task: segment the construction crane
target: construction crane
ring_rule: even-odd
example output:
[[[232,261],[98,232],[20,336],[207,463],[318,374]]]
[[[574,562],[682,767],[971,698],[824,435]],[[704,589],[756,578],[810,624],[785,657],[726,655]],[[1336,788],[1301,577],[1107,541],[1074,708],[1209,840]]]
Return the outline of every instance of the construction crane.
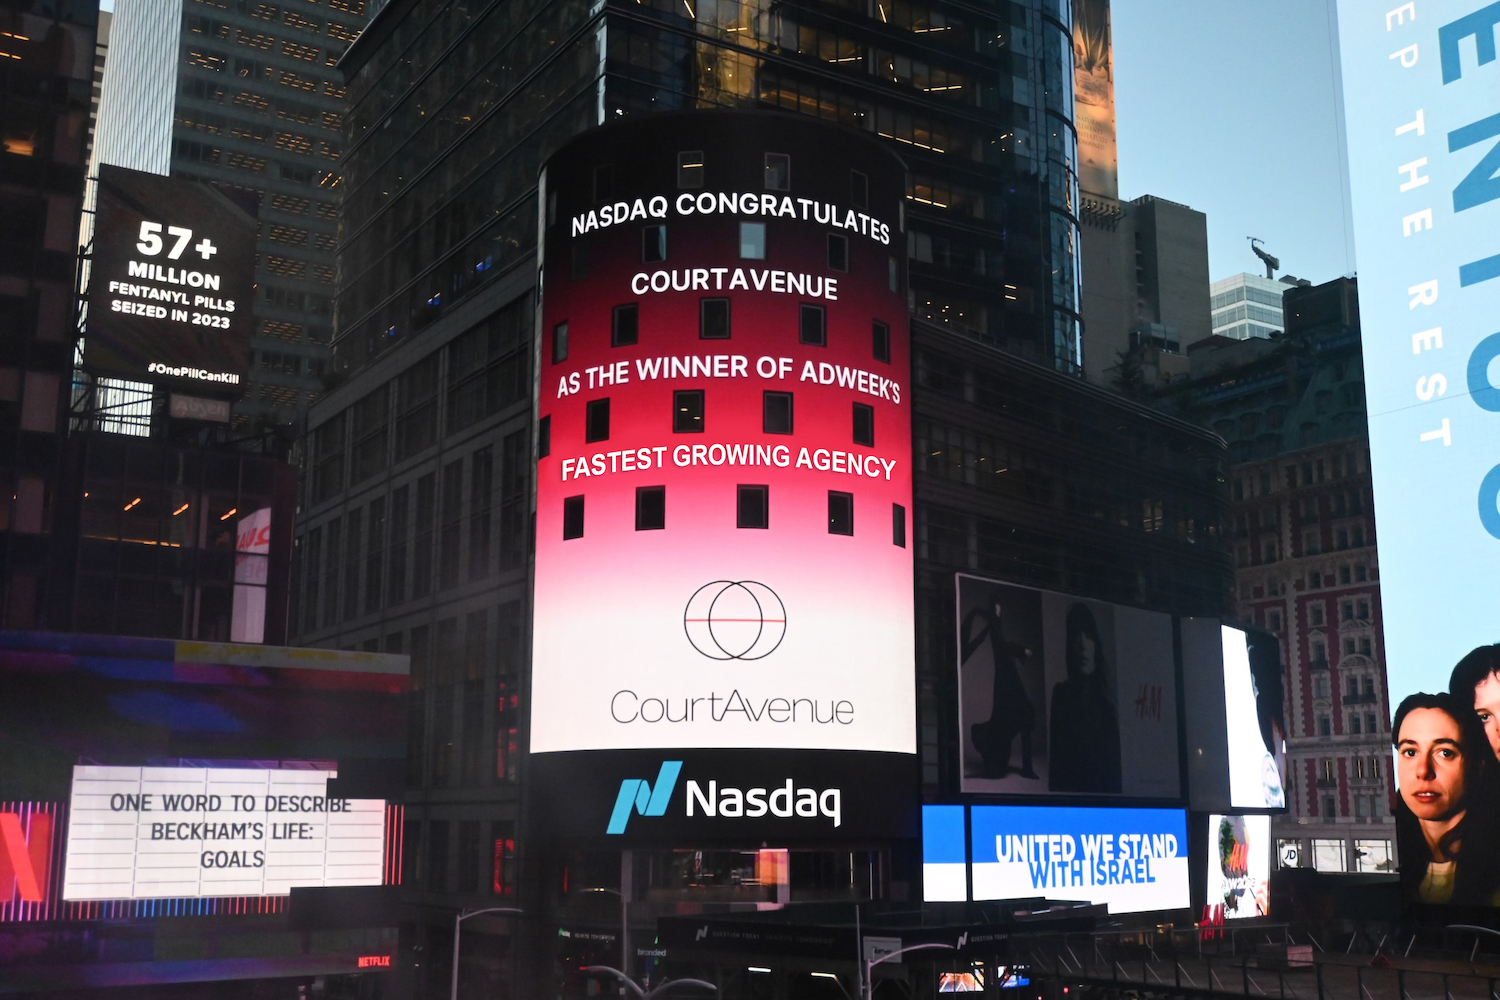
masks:
[[[1260,238],[1248,237],[1252,245],[1252,250],[1266,266],[1266,279],[1274,279],[1274,272],[1281,267],[1279,258],[1272,256],[1258,245],[1264,243]]]

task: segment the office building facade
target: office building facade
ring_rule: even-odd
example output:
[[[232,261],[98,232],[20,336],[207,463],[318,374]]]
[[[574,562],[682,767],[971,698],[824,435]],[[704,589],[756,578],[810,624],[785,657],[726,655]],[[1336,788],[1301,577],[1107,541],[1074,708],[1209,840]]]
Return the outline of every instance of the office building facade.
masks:
[[[1213,335],[1238,340],[1269,337],[1272,333],[1286,330],[1282,307],[1282,295],[1291,285],[1286,281],[1249,273],[1241,273],[1212,283],[1211,288],[1211,331]]]
[[[124,0],[116,7],[100,96],[94,161],[208,182],[245,192],[260,203],[253,370],[245,396],[236,403],[235,427],[243,435],[283,433],[267,446],[284,451],[328,374],[342,140],[343,80],[333,65],[367,22],[366,0],[328,0],[324,3],[240,4],[222,0],[183,0],[166,4]],[[137,384],[122,388],[139,396],[145,391]]]
[[[412,659],[403,967],[414,991],[447,991],[455,908],[518,904],[539,920],[486,916],[464,924],[461,987],[527,994],[564,979],[582,993],[579,965],[620,962],[622,908],[637,944],[661,915],[714,900],[728,910],[803,901],[914,900],[921,876],[913,842],[851,842],[834,849],[573,851],[528,829],[526,765],[534,457],[545,445],[535,420],[537,171],[550,152],[583,129],[660,110],[754,108],[826,119],[882,138],[909,166],[904,215],[912,324],[915,491],[908,542],[916,560],[917,722],[921,788],[934,795],[958,790],[953,574],[963,571],[1163,610],[1209,615],[1222,610],[1229,583],[1220,535],[1222,446],[1212,435],[1083,384],[1078,372],[1076,234],[1071,205],[1070,11],[1053,3],[968,4],[816,3],[778,11],[747,4],[495,4],[462,13],[417,0],[393,0],[345,58],[350,101],[335,351],[342,381],[311,410],[294,585],[299,644],[408,653]],[[977,82],[986,64],[1007,68],[998,88]],[[653,956],[624,955],[634,974],[652,971]],[[793,195],[805,161],[789,150]]]
[[[1161,372],[1169,377],[1187,371],[1186,347],[1210,335],[1207,229],[1206,215],[1185,205],[1146,194],[1127,203],[1090,198],[1083,214],[1084,319],[1087,345],[1084,370],[1089,381],[1118,387],[1122,366],[1131,355],[1157,357]]]
[[[49,564],[61,472],[62,440],[73,356],[77,234],[82,204],[97,5],[64,2],[42,11],[23,4],[0,7],[0,226],[0,625],[9,628],[44,628],[54,579]]]
[[[1389,705],[1381,624],[1380,577],[1371,489],[1356,283],[1344,277],[1315,287],[1289,287],[1284,298],[1286,332],[1272,339],[1257,336],[1239,342],[1215,341],[1194,352],[1190,394],[1196,414],[1230,443],[1230,545],[1235,562],[1235,607],[1241,619],[1279,635],[1285,664],[1289,813],[1272,819],[1281,865],[1332,871],[1385,872],[1394,871]]]

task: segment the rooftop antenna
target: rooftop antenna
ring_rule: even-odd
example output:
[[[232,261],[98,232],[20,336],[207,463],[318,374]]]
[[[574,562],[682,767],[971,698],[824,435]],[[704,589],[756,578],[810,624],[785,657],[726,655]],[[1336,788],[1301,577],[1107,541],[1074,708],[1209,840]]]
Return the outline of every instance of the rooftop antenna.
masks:
[[[1252,245],[1252,251],[1265,263],[1267,279],[1274,279],[1274,272],[1281,267],[1279,258],[1272,256],[1258,245],[1264,243],[1260,238],[1248,237]]]

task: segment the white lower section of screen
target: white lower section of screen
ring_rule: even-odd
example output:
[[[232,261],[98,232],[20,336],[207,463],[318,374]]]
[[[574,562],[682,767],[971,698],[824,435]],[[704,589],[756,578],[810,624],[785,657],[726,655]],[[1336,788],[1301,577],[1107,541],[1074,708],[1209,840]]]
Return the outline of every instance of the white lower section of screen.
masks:
[[[923,899],[928,902],[949,901],[966,901],[968,897],[966,864],[961,863],[923,863]]]
[[[1189,872],[1187,856],[1169,858],[1145,858],[1132,862],[1117,863],[1117,867],[1131,866],[1135,870],[1128,875],[1136,880],[1123,882],[1092,879],[1088,863],[1079,859],[1075,870],[1052,878],[1050,885],[1038,889],[1038,880],[1033,877],[1033,867],[1025,862],[976,862],[973,866],[974,900],[1019,899],[1038,896],[1055,901],[1080,901],[1108,905],[1111,914],[1180,908],[1188,904]],[[1110,877],[1121,877],[1113,869]]]
[[[66,851],[63,898],[69,901],[187,897],[287,895],[293,887],[379,885],[383,881],[385,802],[367,799],[328,799],[327,782],[337,772],[318,770],[80,766],[74,768]]]

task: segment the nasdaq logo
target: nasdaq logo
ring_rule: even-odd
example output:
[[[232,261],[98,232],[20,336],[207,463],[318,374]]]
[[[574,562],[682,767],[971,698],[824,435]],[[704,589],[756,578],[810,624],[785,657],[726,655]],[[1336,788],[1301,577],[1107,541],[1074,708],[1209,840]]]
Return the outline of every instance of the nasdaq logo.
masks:
[[[682,767],[682,761],[663,761],[654,785],[645,779],[626,779],[622,781],[606,832],[610,835],[623,834],[632,812],[639,812],[642,816],[657,817],[664,815]]]

